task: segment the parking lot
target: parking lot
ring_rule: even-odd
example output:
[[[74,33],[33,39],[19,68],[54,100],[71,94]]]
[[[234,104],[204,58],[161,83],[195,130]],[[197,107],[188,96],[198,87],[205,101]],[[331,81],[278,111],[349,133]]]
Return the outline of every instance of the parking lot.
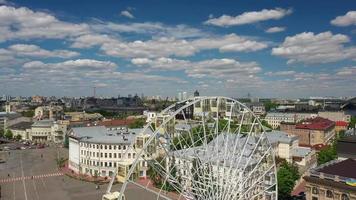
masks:
[[[63,148],[49,147],[48,148],[36,149],[30,149],[10,150],[6,163],[0,163],[0,174],[1,196],[1,200],[57,200],[72,200],[99,200],[105,192],[108,185],[103,185],[97,190],[95,184],[81,181],[70,178],[60,173],[57,168],[56,158],[61,157],[67,157],[68,150]],[[152,199],[156,199],[155,195],[138,187],[133,186],[129,186],[126,192],[126,199],[131,200]],[[121,185],[114,185],[112,190],[118,190]]]

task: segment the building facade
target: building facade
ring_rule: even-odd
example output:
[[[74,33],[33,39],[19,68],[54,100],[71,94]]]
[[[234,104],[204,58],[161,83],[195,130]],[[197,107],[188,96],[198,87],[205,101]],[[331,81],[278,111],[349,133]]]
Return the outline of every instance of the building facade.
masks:
[[[268,124],[272,126],[273,130],[274,129],[278,128],[281,124],[282,122],[289,123],[295,123],[305,119],[316,117],[318,115],[311,113],[287,113],[273,112],[269,112],[265,117],[265,119],[263,120],[267,121]]]
[[[142,133],[143,129],[114,130],[101,126],[95,126],[91,127],[83,127],[73,128],[68,132],[69,138],[69,168],[77,173],[84,174],[91,176],[102,176],[100,177],[112,176],[116,170],[124,169],[124,172],[120,171],[118,173],[118,177],[121,174],[125,174],[136,158],[137,153],[142,150],[143,146],[152,134],[152,131],[148,132]],[[155,147],[150,146],[144,154],[143,157],[146,159],[141,159],[138,165],[137,172],[138,177],[144,178],[147,176],[148,164],[146,160],[149,160],[155,153]]]
[[[308,200],[356,200],[356,187],[352,185],[355,184],[356,176],[356,160],[350,159],[341,161],[339,160],[332,161],[311,170],[307,175],[303,177],[306,182],[305,188],[306,198]]]

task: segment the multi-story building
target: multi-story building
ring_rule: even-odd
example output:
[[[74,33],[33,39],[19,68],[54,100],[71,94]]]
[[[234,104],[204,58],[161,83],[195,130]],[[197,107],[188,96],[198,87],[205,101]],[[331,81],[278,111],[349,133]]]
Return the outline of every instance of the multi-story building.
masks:
[[[338,121],[350,122],[351,118],[351,115],[346,114],[344,111],[319,111],[318,113],[318,117],[319,116],[323,118],[326,118],[330,120],[335,122]]]
[[[317,116],[316,114],[308,113],[285,113],[273,112],[269,112],[265,117],[265,119],[263,119],[269,123],[274,129],[278,128],[280,126],[281,122],[291,123],[295,123],[308,118],[312,118]]]
[[[23,121],[28,121],[28,119],[21,116],[21,114],[14,112],[0,112],[0,129],[6,129],[7,127],[20,122]]]
[[[339,139],[337,143],[336,150],[337,148],[338,159],[345,159],[349,158],[356,159],[356,135],[351,135]]]
[[[250,108],[250,109],[256,116],[260,117],[265,115],[266,113],[265,107],[263,103],[259,102],[254,102],[250,103],[246,103],[245,105]]]
[[[92,127],[87,127],[73,128],[68,131],[69,139],[69,168],[77,173],[93,176],[112,176],[118,169],[118,178],[122,177],[133,163],[136,158],[137,153],[142,150],[144,145],[152,134],[152,131],[148,130],[145,132],[141,129],[115,130],[109,129],[103,126],[94,126]],[[147,162],[156,152],[155,146],[151,145],[144,153],[143,158],[138,165],[137,172],[138,177],[147,177],[148,164]]]
[[[157,115],[157,113],[153,111],[144,111],[143,114],[144,115],[146,116],[146,121],[147,123],[152,122],[154,121]]]
[[[306,182],[305,188],[306,198],[308,200],[352,200],[356,199],[356,186],[355,188],[356,180],[356,160],[350,159],[340,161],[342,160],[335,160],[325,164],[319,166],[309,171],[309,173],[303,178]]]
[[[299,147],[299,141],[298,136],[292,135],[288,135],[287,133],[280,131],[272,131],[266,133],[267,138],[273,147],[276,156],[280,158],[284,159],[288,162],[297,164],[300,172],[304,173],[308,168],[316,166],[316,152],[309,147]]]
[[[37,119],[49,119],[58,120],[62,118],[63,114],[64,114],[63,109],[61,106],[40,106],[35,109],[35,116],[33,116]]]
[[[315,117],[317,118],[312,118],[304,120],[298,123],[281,123],[280,130],[286,132],[291,135],[297,135],[299,138],[299,145],[313,146],[322,144],[323,145],[330,144],[335,137],[335,122],[321,117]]]
[[[36,142],[43,143],[51,143],[49,142],[59,143],[63,142],[65,134],[67,130],[67,125],[61,123],[61,121],[45,120],[39,120],[41,121],[36,121],[32,124],[31,129],[29,133],[29,140]]]
[[[22,122],[15,124],[8,127],[6,128],[12,132],[14,137],[17,137],[15,136],[20,135],[22,140],[28,140],[30,137],[31,128],[32,122]]]

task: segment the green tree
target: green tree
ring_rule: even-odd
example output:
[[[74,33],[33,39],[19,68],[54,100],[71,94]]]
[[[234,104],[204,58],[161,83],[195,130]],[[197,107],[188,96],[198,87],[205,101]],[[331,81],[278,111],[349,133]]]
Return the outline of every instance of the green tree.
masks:
[[[270,124],[269,125],[267,121],[263,120],[261,122],[262,125],[268,128],[273,129],[271,125]]]
[[[320,165],[335,159],[337,158],[336,144],[336,140],[332,145],[325,148],[319,151],[317,155],[317,159],[318,165]]]
[[[279,105],[270,101],[269,101],[264,103],[265,109],[267,112],[271,110],[276,108],[276,107]]]
[[[15,136],[15,140],[19,141],[20,140],[22,139],[22,136],[18,134],[18,135]]]
[[[3,137],[4,137],[4,129],[0,129],[0,138]]]
[[[13,134],[11,130],[7,130],[5,134],[5,138],[10,140],[11,139],[13,138]]]
[[[30,117],[30,118],[34,117],[34,114],[35,116],[34,110],[30,110],[22,112],[22,115],[25,117]]]
[[[356,122],[356,116],[352,116],[349,124],[349,128],[355,128]]]
[[[294,165],[286,162],[285,160],[281,165],[277,172],[278,188],[278,199],[290,199],[291,197],[291,193],[294,187],[296,182],[300,177],[297,166]]]
[[[130,129],[137,128],[143,128],[145,124],[145,119],[136,119],[133,123],[128,126],[128,128],[132,128]]]

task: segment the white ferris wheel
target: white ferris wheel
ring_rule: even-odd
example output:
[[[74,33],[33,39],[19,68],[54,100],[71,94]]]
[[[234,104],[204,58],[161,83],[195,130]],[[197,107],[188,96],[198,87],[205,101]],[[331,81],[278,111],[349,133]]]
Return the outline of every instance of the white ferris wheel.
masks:
[[[272,147],[268,141],[263,127],[258,119],[247,106],[233,99],[225,97],[195,97],[171,105],[160,113],[155,121],[146,125],[144,129],[148,129],[153,133],[142,145],[142,149],[138,152],[135,160],[128,169],[117,170],[119,174],[125,173],[120,192],[116,192],[119,200],[124,198],[130,185],[141,187],[154,194],[154,199],[219,200],[229,200],[264,199],[268,200],[277,199],[277,177],[274,153]],[[149,169],[147,177],[149,178],[147,184],[139,184],[138,177],[138,169],[146,164]]]

